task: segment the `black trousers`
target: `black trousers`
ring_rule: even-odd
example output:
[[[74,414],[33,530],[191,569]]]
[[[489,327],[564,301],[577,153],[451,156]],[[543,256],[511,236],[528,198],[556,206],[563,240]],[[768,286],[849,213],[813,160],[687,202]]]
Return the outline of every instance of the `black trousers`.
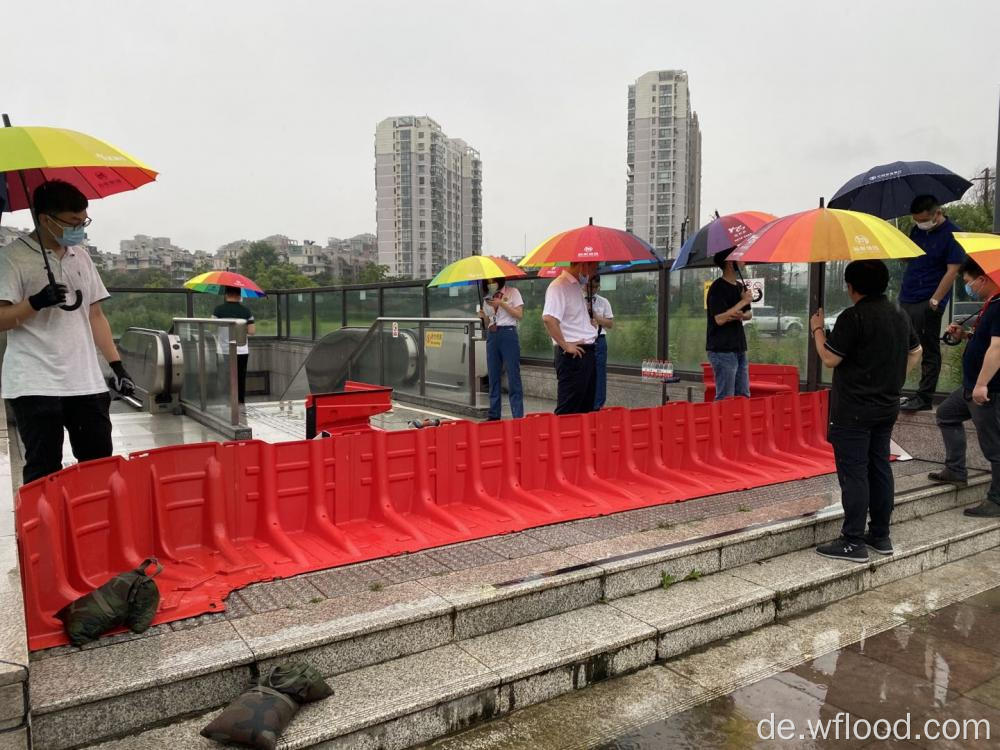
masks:
[[[62,464],[64,427],[68,432],[73,455],[79,462],[112,456],[111,420],[109,416],[110,394],[106,393],[67,397],[41,396],[26,396],[10,400],[20,437],[26,452],[22,476],[24,484],[61,470]]]
[[[245,403],[246,377],[249,354],[237,354],[238,389],[238,403]]]
[[[941,431],[945,449],[945,466],[952,474],[962,479],[967,479],[965,422],[970,420],[975,424],[978,441],[984,457],[991,463],[992,481],[986,497],[991,501],[1000,504],[1000,393],[990,393],[988,402],[981,406],[965,396],[964,388],[959,388],[948,396],[939,406],[936,413],[937,423]]]
[[[866,521],[870,515],[869,533],[877,539],[888,537],[891,513],[894,506],[894,480],[890,464],[890,442],[894,419],[871,427],[846,427],[833,424],[829,426],[828,438],[833,447],[844,512],[842,536],[849,541],[861,544],[864,540]]]
[[[557,377],[557,403],[554,414],[564,414],[587,413],[594,410],[596,387],[596,360],[595,345],[582,345],[583,355],[579,357],[568,356],[560,347],[555,348],[554,361]]]
[[[941,328],[944,306],[940,306],[936,311],[931,308],[928,301],[914,303],[901,303],[901,307],[907,314],[911,320],[922,346],[921,377],[916,396],[929,405],[936,390],[942,363],[941,350]]]

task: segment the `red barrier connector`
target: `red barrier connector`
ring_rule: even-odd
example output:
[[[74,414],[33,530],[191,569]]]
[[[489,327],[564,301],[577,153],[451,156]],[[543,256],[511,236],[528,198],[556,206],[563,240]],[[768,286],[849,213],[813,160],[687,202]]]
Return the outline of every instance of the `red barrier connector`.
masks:
[[[392,389],[353,381],[347,381],[343,391],[326,394],[311,394],[306,397],[306,438],[311,439],[324,432],[331,436],[372,430],[369,420],[372,416],[390,411]]]
[[[661,407],[629,410],[616,407],[585,415],[532,414],[522,419],[482,423],[451,420],[434,429],[391,431],[355,428],[388,404],[388,389],[366,389],[313,398],[317,430],[353,424],[352,430],[324,439],[272,444],[260,441],[179,445],[79,464],[22,487],[16,500],[16,522],[30,649],[35,650],[68,642],[55,612],[123,570],[137,567],[146,557],[157,557],[165,568],[156,581],[163,597],[154,624],[223,610],[226,594],[246,584],[555,523],[760,486],[834,471],[832,452],[825,438],[827,392],[795,393],[711,403],[673,402]],[[352,397],[347,409],[321,416],[325,398]]]

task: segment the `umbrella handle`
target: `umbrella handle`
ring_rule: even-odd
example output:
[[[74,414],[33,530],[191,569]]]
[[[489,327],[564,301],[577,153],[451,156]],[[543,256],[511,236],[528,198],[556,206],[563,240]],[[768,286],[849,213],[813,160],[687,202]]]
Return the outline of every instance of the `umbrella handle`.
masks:
[[[80,290],[75,290],[76,298],[75,302],[71,304],[65,304],[59,305],[60,309],[67,311],[72,311],[77,309],[81,306],[82,302],[82,294]]]

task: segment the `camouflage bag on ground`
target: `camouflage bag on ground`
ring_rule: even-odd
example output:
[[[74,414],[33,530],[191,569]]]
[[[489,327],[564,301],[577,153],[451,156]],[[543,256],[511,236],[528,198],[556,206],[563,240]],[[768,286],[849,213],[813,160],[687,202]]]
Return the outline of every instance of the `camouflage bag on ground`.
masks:
[[[274,750],[278,738],[299,710],[299,704],[287,695],[266,686],[256,686],[242,694],[227,706],[220,715],[201,731],[202,736],[221,743],[233,743],[260,750]]]
[[[318,670],[304,662],[291,662],[274,667],[267,678],[266,685],[291,697],[300,703],[307,703],[317,701],[328,697],[334,694],[333,690],[326,682]]]
[[[63,622],[69,641],[76,646],[95,640],[112,628],[122,625],[137,633],[141,633],[148,629],[156,613],[159,604],[160,594],[153,578],[163,570],[155,558],[147,558],[137,569],[117,575],[98,588],[62,608],[55,616]],[[155,566],[153,573],[146,573],[150,566]]]

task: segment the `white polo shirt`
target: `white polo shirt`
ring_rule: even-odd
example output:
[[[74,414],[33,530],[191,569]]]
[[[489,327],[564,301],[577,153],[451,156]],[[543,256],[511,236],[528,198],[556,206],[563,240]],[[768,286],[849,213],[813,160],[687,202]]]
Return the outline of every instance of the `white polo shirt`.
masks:
[[[68,287],[67,303],[74,302],[76,289],[82,293],[83,302],[75,311],[64,311],[57,306],[42,309],[19,326],[8,331],[0,382],[0,397],[10,399],[31,395],[46,396],[75,396],[107,392],[108,387],[103,377],[90,324],[90,305],[110,297],[86,249],[80,246],[66,248],[61,261],[49,250],[49,258],[56,281]],[[39,246],[33,239],[26,238],[17,240],[0,250],[0,300],[15,304],[40,291],[48,282]]]
[[[604,319],[613,319],[613,315],[612,308],[609,301],[602,296],[594,294],[592,305],[595,316]],[[607,331],[602,327],[600,330],[600,336],[607,336]]]
[[[484,306],[487,316],[489,324],[503,327],[510,326],[517,326],[518,320],[511,315],[507,310],[502,307],[498,307],[495,314],[492,306],[484,302]],[[513,308],[523,306],[523,299],[521,294],[518,289],[509,285],[505,285],[501,291],[504,301]]]
[[[567,271],[563,271],[561,275],[551,282],[546,290],[543,314],[558,320],[565,342],[591,344],[595,342],[598,330],[592,325],[583,288],[579,281]],[[555,339],[552,344],[556,345]]]

